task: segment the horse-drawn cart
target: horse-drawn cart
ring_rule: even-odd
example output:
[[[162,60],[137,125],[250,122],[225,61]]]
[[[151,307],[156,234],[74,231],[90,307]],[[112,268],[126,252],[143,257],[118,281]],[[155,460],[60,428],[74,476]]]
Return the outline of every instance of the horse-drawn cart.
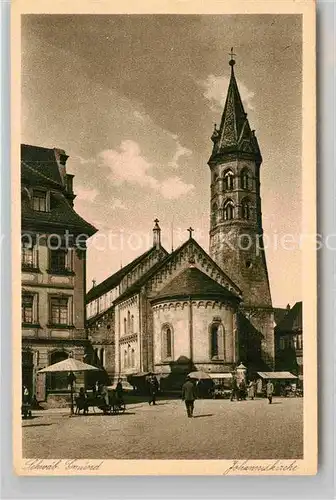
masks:
[[[125,402],[117,396],[116,391],[108,391],[108,403],[104,395],[98,394],[93,394],[86,397],[85,399],[80,397],[76,398],[76,414],[79,414],[82,409],[84,414],[89,413],[90,406],[95,414],[95,408],[97,408],[105,414],[115,414],[124,413],[126,409]]]

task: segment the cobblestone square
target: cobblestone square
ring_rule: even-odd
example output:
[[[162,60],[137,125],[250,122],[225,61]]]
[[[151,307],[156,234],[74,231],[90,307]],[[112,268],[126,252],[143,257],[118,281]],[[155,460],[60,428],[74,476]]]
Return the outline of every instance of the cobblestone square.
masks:
[[[271,406],[265,398],[249,401],[231,402],[227,400],[196,400],[193,419],[187,419],[184,403],[180,400],[160,400],[156,406],[150,406],[145,402],[135,404],[129,403],[125,414],[115,415],[103,415],[98,409],[94,415],[91,408],[88,416],[75,416],[70,418],[67,410],[49,410],[33,412],[33,419],[23,421],[23,458],[59,459],[63,458],[76,459],[277,459],[299,459],[303,457],[303,398],[275,398]]]

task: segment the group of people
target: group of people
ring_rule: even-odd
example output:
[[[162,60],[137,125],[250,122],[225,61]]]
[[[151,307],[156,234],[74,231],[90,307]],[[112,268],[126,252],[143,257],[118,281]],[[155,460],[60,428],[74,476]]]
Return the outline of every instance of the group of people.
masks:
[[[236,398],[237,401],[246,400],[248,396],[252,401],[256,397],[257,389],[257,385],[255,381],[251,380],[247,386],[246,381],[243,379],[238,383],[237,379],[233,376],[231,390],[231,395],[230,400],[232,401]],[[270,379],[268,380],[266,386],[266,397],[271,405],[273,397],[274,390],[274,386]]]
[[[230,399],[232,402],[235,398],[238,401],[242,400],[246,400],[248,396],[252,400],[255,398],[256,394],[256,382],[252,379],[247,386],[246,382],[243,378],[238,384],[237,378],[233,377],[231,387],[231,395]]]
[[[87,414],[89,410],[90,399],[83,386],[79,389],[79,393],[76,399],[76,408],[78,413],[83,409],[83,414]],[[93,398],[101,398],[106,406],[110,406],[110,398],[108,389],[106,385],[102,384],[96,383],[93,390]],[[122,379],[118,379],[117,385],[114,391],[116,401],[124,404],[123,394]]]
[[[239,400],[245,400],[248,396],[252,401],[256,396],[256,383],[253,379],[247,386],[244,380],[243,380],[238,383],[234,377],[232,383],[231,396],[231,401],[233,401],[235,397]],[[182,387],[182,399],[185,403],[188,418],[193,418],[194,406],[195,401],[197,398],[197,392],[196,385],[192,379],[188,375],[186,380]],[[270,405],[272,402],[274,388],[273,383],[268,379],[266,386],[266,396]]]

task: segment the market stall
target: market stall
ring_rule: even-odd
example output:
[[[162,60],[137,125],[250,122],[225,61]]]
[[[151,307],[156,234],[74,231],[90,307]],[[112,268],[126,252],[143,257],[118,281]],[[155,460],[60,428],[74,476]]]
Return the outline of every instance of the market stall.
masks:
[[[264,393],[267,381],[270,380],[273,382],[275,395],[283,395],[285,396],[296,392],[298,377],[290,372],[288,371],[276,371],[272,372],[257,372],[258,377],[256,382],[257,384],[257,394],[261,394]]]

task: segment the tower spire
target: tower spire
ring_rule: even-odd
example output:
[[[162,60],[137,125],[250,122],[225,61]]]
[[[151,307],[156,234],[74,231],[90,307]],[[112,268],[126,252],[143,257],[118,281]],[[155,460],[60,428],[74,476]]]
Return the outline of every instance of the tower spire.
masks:
[[[219,128],[215,127],[211,138],[214,144],[212,154],[208,162],[221,161],[226,154],[242,154],[246,156],[250,159],[256,160],[261,163],[261,156],[259,146],[254,131],[251,130],[239,91],[234,71],[234,65],[236,64],[235,53],[231,47],[229,64],[231,67],[231,75],[225,104]]]

